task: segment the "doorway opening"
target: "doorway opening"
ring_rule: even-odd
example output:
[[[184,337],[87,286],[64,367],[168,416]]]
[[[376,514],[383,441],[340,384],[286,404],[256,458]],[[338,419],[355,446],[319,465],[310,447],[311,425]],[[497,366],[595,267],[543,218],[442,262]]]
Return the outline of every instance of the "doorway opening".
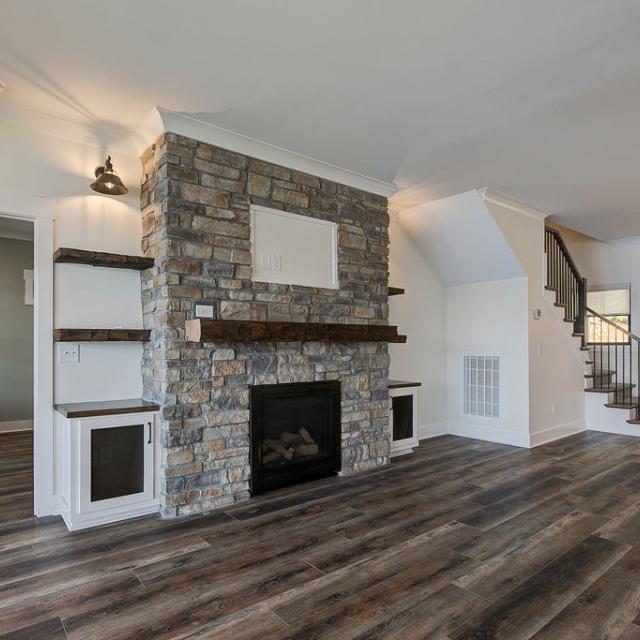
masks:
[[[0,216],[0,507],[5,521],[13,521],[28,518],[33,515],[33,437],[34,415],[34,226],[33,221]]]

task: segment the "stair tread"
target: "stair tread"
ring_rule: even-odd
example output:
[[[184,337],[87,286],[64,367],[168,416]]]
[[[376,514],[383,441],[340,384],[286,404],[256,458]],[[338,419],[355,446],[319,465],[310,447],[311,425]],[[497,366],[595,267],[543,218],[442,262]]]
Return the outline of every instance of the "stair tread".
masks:
[[[613,385],[605,387],[592,387],[584,389],[585,392],[610,393],[636,387],[636,384],[622,383],[618,383]]]
[[[611,370],[602,370],[595,373],[585,374],[584,377],[587,378],[603,377],[608,376],[614,375],[616,372]]]
[[[631,419],[627,420],[627,423],[636,425],[640,425],[640,419]]]
[[[605,403],[605,407],[609,408],[622,409],[632,409],[638,407],[638,399],[634,397],[633,401],[627,402],[619,402]]]

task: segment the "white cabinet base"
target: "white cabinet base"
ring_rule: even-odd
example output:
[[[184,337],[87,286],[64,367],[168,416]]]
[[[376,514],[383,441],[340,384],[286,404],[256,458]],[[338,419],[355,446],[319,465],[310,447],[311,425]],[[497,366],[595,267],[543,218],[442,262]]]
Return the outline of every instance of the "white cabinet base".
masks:
[[[395,457],[407,454],[412,453],[414,448],[418,446],[419,442],[418,438],[417,417],[417,387],[389,388],[390,401],[390,427],[391,435],[390,456]],[[411,425],[409,431],[409,437],[405,437],[401,439],[394,439],[394,401],[398,402],[402,398],[407,398],[406,402],[410,402],[411,414]]]
[[[75,531],[97,526],[109,524],[124,520],[157,513],[159,509],[159,503],[157,502],[146,506],[138,505],[127,508],[113,509],[101,514],[93,514],[89,515],[77,514],[72,514],[68,508],[65,512],[63,503],[63,510],[60,514],[69,531]]]
[[[57,467],[56,490],[59,500],[61,514],[68,529],[72,531],[106,524],[157,512],[159,507],[157,480],[159,453],[155,414],[150,412],[79,418],[65,418],[58,414],[56,421],[56,449],[60,456]],[[132,481],[138,492],[111,497],[93,498],[96,494],[92,492],[93,455],[99,462],[96,466],[108,469],[118,454],[117,446],[110,443],[114,441],[113,435],[106,445],[97,443],[92,451],[92,434],[101,429],[116,429],[120,427],[139,428],[133,441],[133,450],[139,463],[126,468],[138,469],[139,476]],[[121,455],[128,455],[132,447],[124,447],[120,442]],[[104,481],[96,491],[104,496]],[[111,483],[110,476],[105,475],[107,486]],[[121,477],[111,470],[111,478]]]

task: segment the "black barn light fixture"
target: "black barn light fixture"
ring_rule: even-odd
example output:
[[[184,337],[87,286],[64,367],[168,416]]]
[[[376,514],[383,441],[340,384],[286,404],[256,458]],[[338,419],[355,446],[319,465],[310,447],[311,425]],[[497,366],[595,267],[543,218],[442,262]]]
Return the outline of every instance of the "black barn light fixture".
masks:
[[[109,195],[123,195],[128,193],[129,191],[120,178],[115,172],[111,160],[111,156],[107,156],[104,166],[98,166],[94,172],[96,179],[90,186],[93,190],[99,193]]]

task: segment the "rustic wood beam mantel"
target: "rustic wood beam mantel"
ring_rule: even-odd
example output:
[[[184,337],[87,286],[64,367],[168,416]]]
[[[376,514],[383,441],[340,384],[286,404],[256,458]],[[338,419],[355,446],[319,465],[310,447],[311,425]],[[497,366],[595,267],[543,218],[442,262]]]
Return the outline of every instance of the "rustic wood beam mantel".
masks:
[[[314,342],[377,342],[406,343],[406,336],[399,335],[397,326],[364,324],[356,324],[250,321],[201,319],[186,320],[186,341],[191,342]]]
[[[62,328],[60,329],[54,329],[54,342],[61,342],[147,342],[150,338],[150,330],[136,329],[106,329]]]
[[[90,251],[71,248],[63,247],[56,250],[53,258],[55,263],[64,263],[79,264],[102,267],[135,270],[144,270],[154,267],[154,259],[148,257]]]

